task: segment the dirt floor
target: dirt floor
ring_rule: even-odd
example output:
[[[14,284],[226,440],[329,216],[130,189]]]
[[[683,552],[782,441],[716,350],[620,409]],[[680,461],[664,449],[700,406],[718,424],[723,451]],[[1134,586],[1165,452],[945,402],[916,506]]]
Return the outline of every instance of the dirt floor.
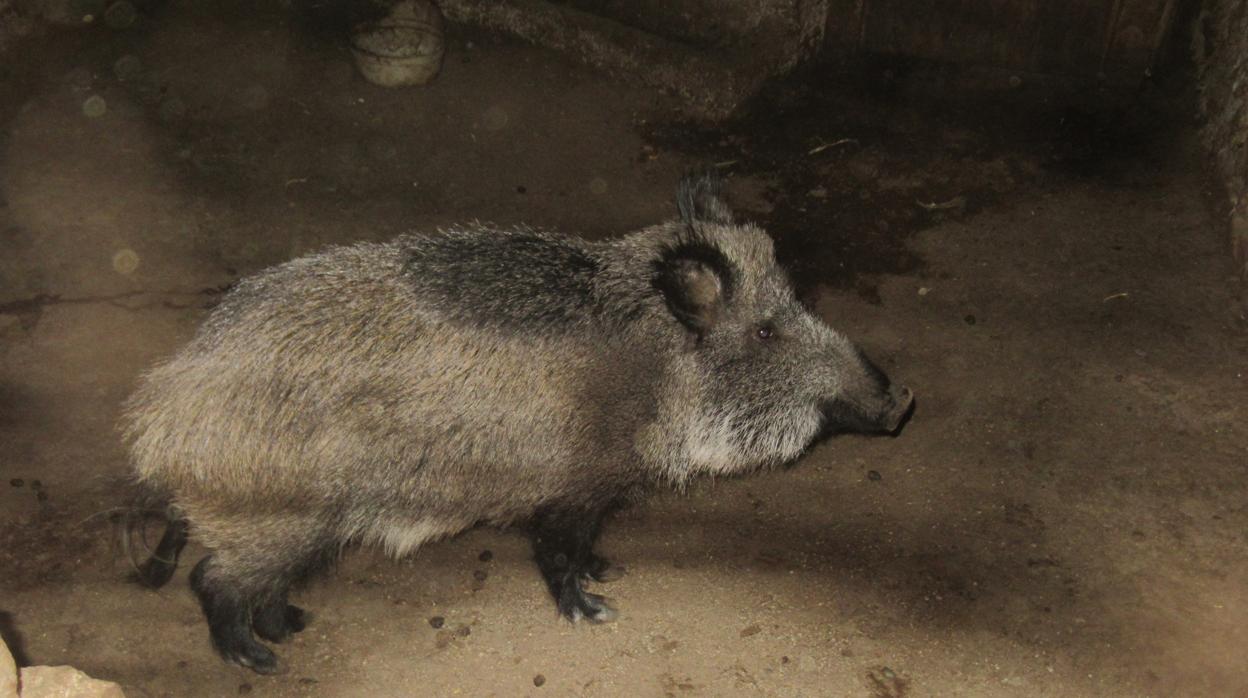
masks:
[[[361,81],[339,39],[320,25],[241,3],[172,2],[125,31],[102,26],[48,31],[15,46],[0,64],[0,630],[22,664],[72,664],[137,696],[344,695],[1234,696],[1248,691],[1248,336],[1234,309],[1230,259],[1186,113],[1160,110],[1151,95],[1118,110],[992,107],[992,100],[929,99],[941,86],[894,68],[867,71],[859,85],[800,78],[772,87],[740,121],[714,129],[682,122],[665,96],[615,83],[542,50],[452,26],[444,72],[426,89],[384,90]],[[667,494],[615,517],[600,546],[629,573],[604,588],[622,612],[615,624],[576,627],[558,620],[520,534],[482,529],[397,560],[363,549],[294,597],[315,615],[310,628],[279,649],[289,672],[264,678],[218,661],[182,570],[158,593],[129,585],[110,521],[126,462],[114,425],[138,372],[185,342],[223,288],[240,276],[319,247],[478,218],[611,237],[674,214],[673,185],[688,166],[718,162],[738,211],[770,227],[806,298],[918,394],[918,412],[897,439],[836,438],[784,471]]]

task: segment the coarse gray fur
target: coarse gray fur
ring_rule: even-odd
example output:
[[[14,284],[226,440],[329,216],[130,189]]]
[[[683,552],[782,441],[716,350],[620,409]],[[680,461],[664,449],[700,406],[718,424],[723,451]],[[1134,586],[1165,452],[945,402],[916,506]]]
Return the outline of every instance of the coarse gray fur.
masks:
[[[682,487],[694,476],[738,474],[791,461],[828,428],[893,430],[909,408],[909,391],[892,387],[849,341],[800,306],[764,232],[754,225],[734,222],[712,179],[687,178],[678,195],[680,218],[609,241],[595,242],[533,230],[472,226],[334,248],[282,264],[241,281],[215,308],[187,347],[145,375],[128,405],[126,431],[138,480],[174,501],[213,558],[196,570],[197,589],[215,587],[250,608],[284,595],[291,580],[348,543],[378,544],[395,556],[476,525],[522,523],[542,511],[598,512],[651,485]]]

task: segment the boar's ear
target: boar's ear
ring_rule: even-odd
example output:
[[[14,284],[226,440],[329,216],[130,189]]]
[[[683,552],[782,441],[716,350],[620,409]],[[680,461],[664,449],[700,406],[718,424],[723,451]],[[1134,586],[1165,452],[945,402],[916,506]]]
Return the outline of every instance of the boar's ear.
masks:
[[[682,221],[691,228],[695,222],[710,222],[728,225],[732,223],[732,213],[720,196],[720,181],[715,173],[709,169],[700,173],[687,174],[682,180],[678,189],[677,204]]]
[[[710,329],[717,321],[732,293],[732,277],[729,263],[720,250],[706,243],[695,242],[683,244],[666,252],[658,262],[654,285],[661,293],[670,311],[685,326],[699,335]]]

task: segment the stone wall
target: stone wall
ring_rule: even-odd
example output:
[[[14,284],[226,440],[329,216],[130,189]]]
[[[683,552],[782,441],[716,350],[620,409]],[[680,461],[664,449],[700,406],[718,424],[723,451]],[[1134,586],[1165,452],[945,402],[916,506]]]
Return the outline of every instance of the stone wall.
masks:
[[[1244,307],[1248,310],[1248,0],[1207,0],[1193,30],[1193,51],[1199,77],[1199,109],[1203,119],[1202,140],[1214,159],[1220,178],[1225,182],[1230,202],[1231,242],[1242,284]]]

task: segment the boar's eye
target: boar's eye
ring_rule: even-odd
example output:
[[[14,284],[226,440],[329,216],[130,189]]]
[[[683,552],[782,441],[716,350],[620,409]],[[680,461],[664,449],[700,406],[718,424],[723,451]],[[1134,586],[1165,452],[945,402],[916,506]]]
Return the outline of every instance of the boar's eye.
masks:
[[[769,324],[764,324],[759,326],[755,330],[755,336],[760,340],[768,340],[773,338],[775,334],[774,328]]]

